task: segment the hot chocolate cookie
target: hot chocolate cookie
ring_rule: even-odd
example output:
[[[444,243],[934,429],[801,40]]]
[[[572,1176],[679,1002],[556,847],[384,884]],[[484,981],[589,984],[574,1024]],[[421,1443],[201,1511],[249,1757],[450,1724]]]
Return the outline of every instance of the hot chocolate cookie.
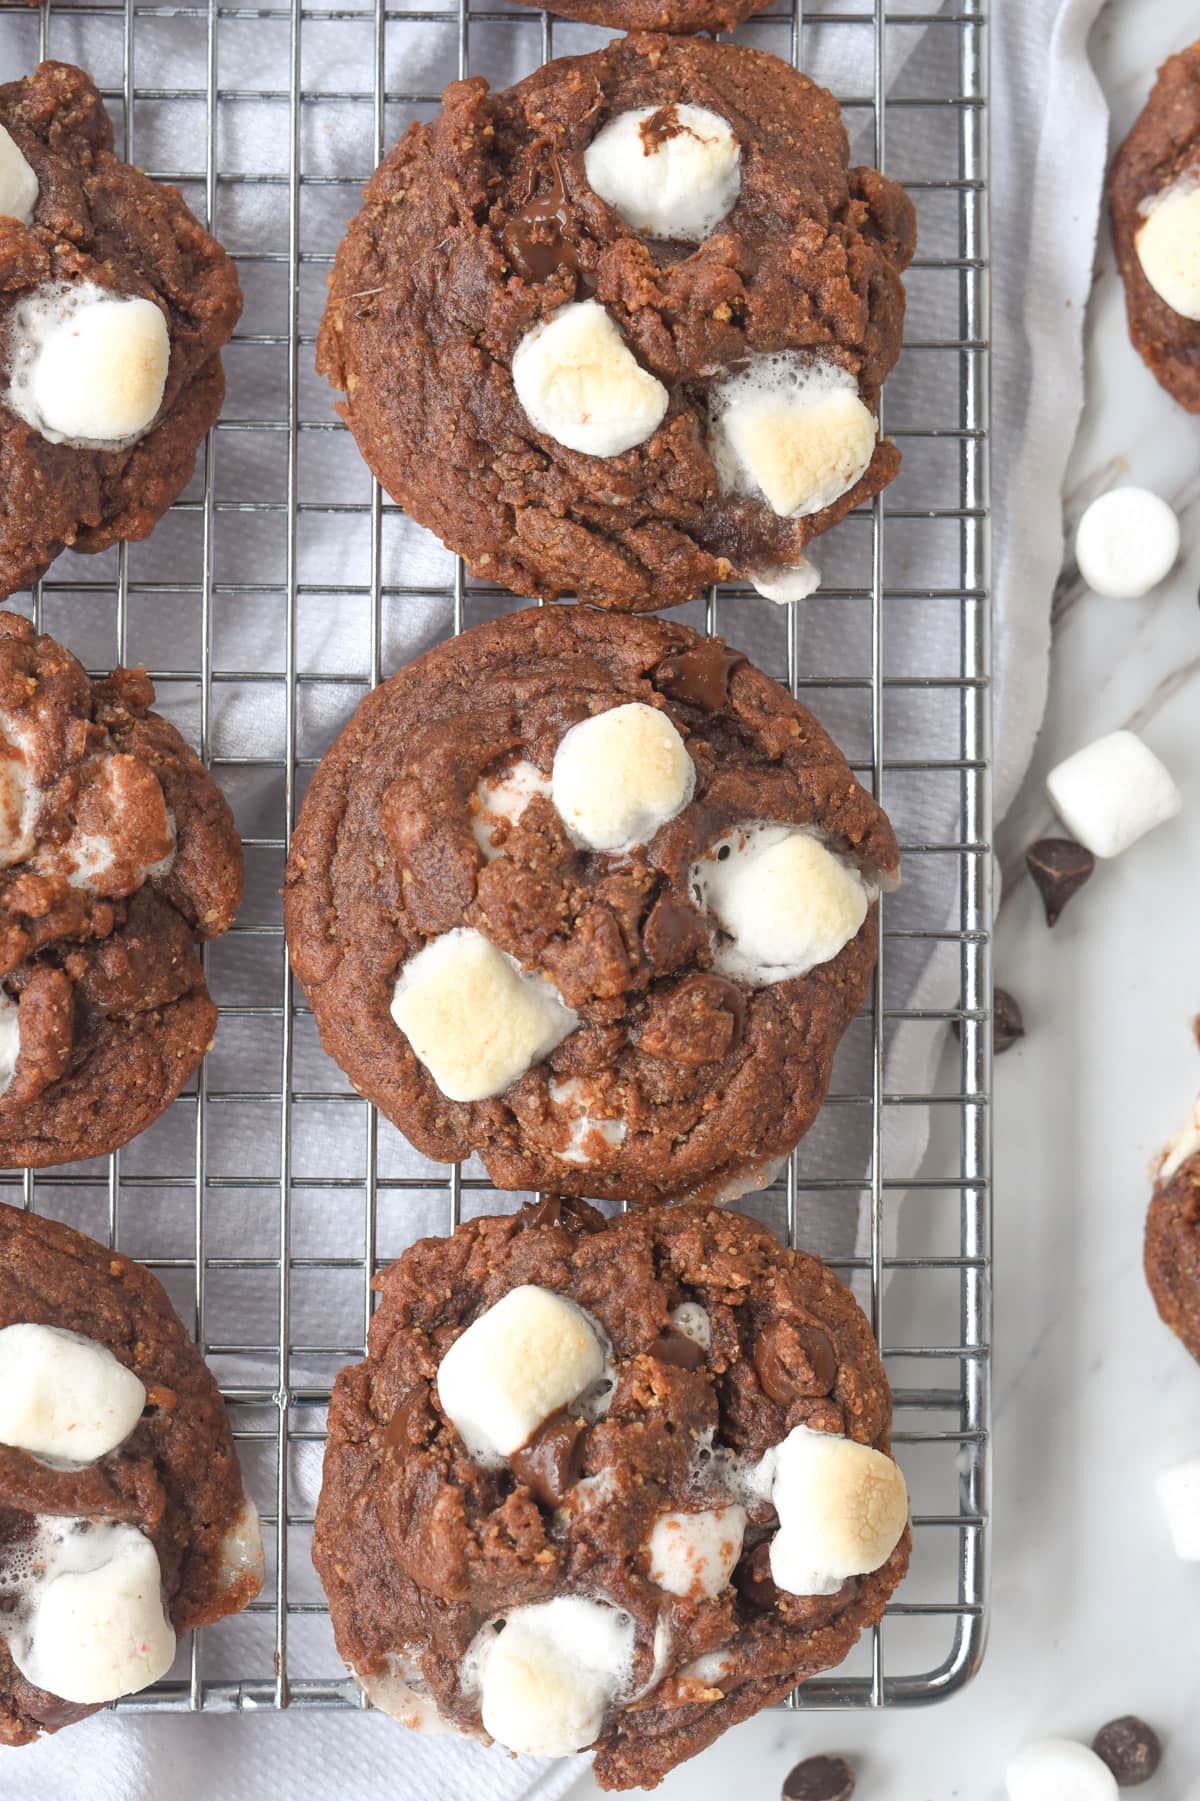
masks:
[[[1190,1121],[1166,1148],[1158,1166],[1154,1192],[1147,1217],[1145,1241],[1145,1275],[1160,1316],[1196,1359],[1200,1359],[1200,1100]]]
[[[1164,62],[1146,106],[1116,155],[1110,177],[1110,197],[1115,249],[1126,292],[1130,337],[1160,384],[1189,411],[1200,412],[1200,45],[1199,41]]]
[[[375,1704],[415,1729],[486,1735],[512,1751],[559,1755],[593,1747],[602,1788],[652,1787],[675,1765],[809,1676],[842,1662],[861,1631],[879,1619],[909,1560],[905,1481],[887,1452],[891,1396],[867,1322],[849,1293],[815,1258],[781,1248],[766,1230],[737,1215],[691,1207],[661,1207],[606,1222],[588,1206],[552,1201],[416,1244],[380,1278],[367,1362],[341,1372],[335,1387],[314,1547],[340,1650]]]
[[[233,262],[196,221],[175,189],[152,181],[114,155],[112,127],[99,93],[83,70],[48,61],[26,79],[0,86],[0,413],[0,595],[6,596],[42,575],[64,546],[96,553],[120,539],[143,539],[190,478],[197,450],[220,411],[225,385],[219,355],[240,314],[241,296]]]
[[[313,776],[286,868],[285,917],[289,948],[329,1054],[425,1154],[448,1162],[478,1151],[498,1185],[633,1200],[730,1197],[762,1184],[811,1123],[825,1095],[836,1043],[863,1001],[876,954],[878,889],[897,879],[898,851],[887,819],[813,717],[734,649],[657,618],[620,619],[575,606],[511,614],[434,648],[369,696]]]
[[[546,9],[560,17],[628,32],[660,32],[676,34],[729,31],[767,6],[771,0],[554,0]],[[539,0],[521,0],[522,4],[536,5]],[[28,0],[36,5],[41,0]]]
[[[241,898],[241,846],[229,808],[206,770],[170,724],[148,710],[155,692],[143,672],[120,669],[94,685],[68,651],[13,614],[0,613],[0,1167],[63,1163],[106,1153],[134,1137],[162,1112],[196,1068],[211,1040],[216,1021],[196,945],[227,930]]]
[[[849,169],[847,137],[833,97],[775,57],[729,43],[641,34],[550,65],[494,96],[480,78],[453,84],[432,124],[414,124],[377,171],[337,256],[317,366],[347,396],[340,409],[383,487],[489,581],[544,598],[571,592],[606,609],[641,611],[686,601],[714,581],[747,577],[781,600],[812,574],[801,554],[809,541],[894,478],[900,456],[877,429],[880,388],[899,352],[904,300],[900,276],[914,249],[914,212],[902,190],[871,169]]]
[[[154,1276],[129,1260],[54,1222],[0,1204],[0,1743],[18,1746],[83,1718],[105,1703],[160,1680],[174,1661],[177,1636],[238,1610],[257,1594],[262,1584],[262,1553],[256,1510],[246,1496],[217,1386]]]

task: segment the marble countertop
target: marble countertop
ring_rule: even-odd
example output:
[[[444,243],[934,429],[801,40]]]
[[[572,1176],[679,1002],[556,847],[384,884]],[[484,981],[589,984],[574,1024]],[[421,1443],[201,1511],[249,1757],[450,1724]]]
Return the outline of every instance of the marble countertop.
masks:
[[[1182,1122],[1200,1085],[1200,1054],[1191,1025],[1200,1003],[1200,426],[1160,391],[1127,342],[1122,290],[1104,232],[1088,326],[1087,405],[1064,496],[1069,528],[1093,494],[1124,480],[1155,488],[1183,517],[1184,556],[1166,585],[1141,602],[1106,601],[1086,592],[1069,566],[1058,588],[1050,706],[1028,781],[997,839],[1006,888],[996,933],[995,976],[1021,1000],[1028,1037],[996,1063],[996,1310],[993,1586],[990,1644],[981,1674],[965,1692],[936,1708],[880,1714],[767,1714],[736,1729],[661,1785],[663,1801],[773,1800],[794,1761],[823,1749],[846,1753],[860,1771],[855,1801],[1001,1801],[1006,1760],[1029,1738],[1051,1734],[1086,1737],[1113,1714],[1139,1711],[1163,1732],[1168,1754],[1146,1801],[1184,1801],[1200,1792],[1200,1663],[1195,1656],[1200,1568],[1175,1561],[1152,1487],[1157,1471],[1200,1450],[1200,1372],[1157,1320],[1140,1269],[1150,1156]],[[1051,933],[1021,862],[1023,849],[1053,824],[1042,786],[1046,769],[1091,738],[1125,725],[1139,731],[1173,771],[1186,797],[1184,814],[1098,873]],[[1092,57],[1112,107],[1114,143],[1143,105],[1155,66],[1195,30],[1195,13],[1175,0],[1112,0],[1092,35]],[[599,1794],[589,1776],[573,1792],[574,1801]]]

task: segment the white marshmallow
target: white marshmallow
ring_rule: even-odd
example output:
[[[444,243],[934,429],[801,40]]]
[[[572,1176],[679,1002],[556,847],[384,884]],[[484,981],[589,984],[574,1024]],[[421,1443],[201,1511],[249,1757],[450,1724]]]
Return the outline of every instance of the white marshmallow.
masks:
[[[120,1445],[137,1424],[146,1402],[146,1391],[139,1378],[102,1345],[78,1333],[34,1323],[17,1323],[0,1330],[0,1442],[39,1455],[82,1465],[92,1463]]]
[[[728,938],[716,947],[713,967],[727,975],[757,987],[796,977],[834,958],[863,926],[872,896],[858,871],[827,849],[812,831],[780,825],[756,824],[740,828],[718,841],[691,870],[690,882],[699,904],[714,914]]]
[[[751,1492],[768,1493],[779,1518],[779,1528],[771,1542],[770,1560],[773,1579],[780,1588],[800,1596],[834,1593],[848,1577],[871,1573],[887,1561],[903,1533],[908,1520],[908,1496],[902,1472],[889,1456],[854,1441],[799,1425],[746,1474]]]
[[[549,1756],[569,1755],[592,1744],[602,1729],[608,1709],[621,1689],[629,1684],[636,1632],[631,1616],[612,1606],[576,1596],[562,1596],[545,1603],[518,1608],[508,1614],[501,1633],[488,1628],[480,1657],[481,1716],[486,1731],[509,1751]]]
[[[0,215],[14,218],[25,224],[30,223],[39,197],[39,183],[34,171],[6,128],[0,125]]]
[[[242,1585],[248,1576],[253,1579],[256,1593],[262,1588],[265,1572],[265,1562],[259,1514],[253,1500],[246,1496],[234,1520],[223,1535],[220,1554],[222,1584],[227,1590]]]
[[[551,1081],[548,1088],[549,1096],[554,1105],[574,1110],[567,1149],[555,1153],[560,1160],[576,1164],[585,1164],[593,1161],[595,1147],[592,1135],[598,1135],[601,1141],[610,1148],[617,1148],[625,1142],[627,1127],[623,1119],[595,1117],[586,1112],[587,1085],[576,1077],[563,1082]]]
[[[854,377],[838,365],[803,353],[781,352],[753,357],[749,366],[715,385],[710,394],[710,447],[721,483],[727,490],[764,497],[775,513],[785,517],[807,517],[829,506],[858,482],[871,461],[877,438],[877,422],[860,397]]]
[[[726,119],[708,109],[679,103],[669,108],[643,107],[619,114],[603,126],[584,153],[584,167],[590,187],[635,231],[657,239],[695,241],[708,237],[737,201],[741,182],[741,147]],[[643,129],[649,120],[661,119],[673,113],[675,129],[667,136]]]
[[[704,1307],[696,1302],[684,1302],[677,1306],[670,1315],[670,1322],[674,1330],[698,1345],[706,1353],[710,1350],[712,1341],[712,1329],[710,1316]]]
[[[733,1667],[734,1657],[728,1648],[703,1654],[682,1667],[677,1672],[679,1679],[700,1682],[708,1686],[716,1686]]]
[[[719,1206],[733,1203],[751,1193],[755,1193],[769,1187],[787,1167],[788,1159],[787,1155],[772,1159],[758,1160],[746,1165],[728,1178],[712,1199],[713,1204]]]
[[[779,604],[786,604],[808,598],[819,589],[821,577],[819,568],[806,557],[801,557],[796,564],[767,569],[750,574],[751,583],[761,596]]]
[[[460,1729],[443,1715],[428,1687],[416,1657],[401,1653],[388,1656],[384,1670],[364,1675],[355,1669],[355,1674],[371,1705],[414,1731],[430,1736],[444,1736],[458,1733]]]
[[[503,1093],[533,1065],[547,1056],[578,1024],[578,1015],[564,1005],[556,989],[541,976],[523,973],[517,964],[474,929],[457,928],[431,941],[405,965],[397,979],[390,1013],[443,1094],[452,1101],[472,1102]]]
[[[632,702],[598,713],[568,729],[559,744],[553,763],[552,794],[554,805],[575,842],[594,850],[622,853],[648,841],[689,803],[695,788],[695,769],[680,732],[664,712],[641,702]]]
[[[1161,1183],[1167,1183],[1189,1159],[1200,1151],[1200,1099],[1198,1099],[1189,1120],[1178,1134],[1174,1135],[1165,1146],[1156,1171],[1156,1179]]]
[[[1098,858],[1117,857],[1145,834],[1181,811],[1182,798],[1166,767],[1134,733],[1120,729],[1091,743],[1051,769],[1045,781],[1050,802],[1070,833]]]
[[[620,455],[652,436],[670,404],[668,390],[638,363],[606,309],[595,301],[572,302],[526,333],[513,355],[512,374],[517,397],[535,429],[570,449],[601,458]]]
[[[29,766],[22,756],[0,756],[0,868],[8,868],[30,856],[36,845],[36,828],[42,802],[42,795],[34,780]]]
[[[161,405],[169,365],[170,343],[166,322],[160,308],[142,297],[119,297],[88,283],[73,286],[58,285],[41,290],[15,307],[9,326],[12,372],[6,403],[48,441],[104,447],[129,443],[151,426]]]
[[[573,1401],[605,1374],[606,1349],[599,1330],[582,1309],[555,1292],[530,1284],[513,1289],[482,1314],[455,1341],[442,1359],[437,1378],[438,1400],[473,1457],[482,1464],[494,1464],[519,1449],[551,1413]]]
[[[41,1516],[24,1582],[10,1570],[5,1584],[18,1593],[14,1623],[6,1628],[12,1659],[30,1683],[66,1701],[89,1705],[107,1702],[149,1686],[167,1673],[175,1657],[176,1638],[164,1608],[160,1565],[153,1543],[134,1526]]]
[[[1150,490],[1129,486],[1108,491],[1092,502],[1083,513],[1076,532],[1075,549],[1078,571],[1089,588],[1105,597],[1123,599],[1142,597],[1166,578],[1179,555],[1181,529],[1176,515],[1168,503]]]
[[[1171,1536],[1176,1557],[1185,1562],[1200,1562],[1200,1457],[1163,1472],[1155,1479],[1155,1485]]]
[[[1200,321],[1200,180],[1194,172],[1157,195],[1150,204],[1145,220],[1135,234],[1135,248],[1143,271],[1152,288],[1173,311],[1190,320]]]
[[[18,1003],[11,999],[6,992],[0,989],[0,1096],[4,1095],[12,1085],[20,1050],[20,1020]]]
[[[481,778],[476,787],[477,808],[471,815],[471,828],[476,841],[485,858],[490,861],[503,854],[501,848],[493,844],[492,835],[500,821],[516,825],[533,795],[550,795],[550,782],[529,759],[520,759],[499,776]]]
[[[725,1587],[740,1556],[746,1520],[745,1509],[732,1503],[717,1508],[690,1513],[668,1513],[657,1518],[648,1541],[650,1579],[669,1593],[679,1597],[712,1598]]]
[[[1009,1763],[1006,1775],[1008,1801],[1117,1801],[1119,1789],[1112,1771],[1090,1748],[1078,1742],[1062,1739],[1046,1739],[1027,1746]]]

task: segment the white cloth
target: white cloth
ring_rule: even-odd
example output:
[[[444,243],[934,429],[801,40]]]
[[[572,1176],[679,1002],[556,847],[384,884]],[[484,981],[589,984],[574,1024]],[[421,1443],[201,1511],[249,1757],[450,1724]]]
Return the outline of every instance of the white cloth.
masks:
[[[1086,63],[1086,34],[1100,0],[993,0],[993,140],[996,807],[1007,808],[1026,766],[1044,703],[1050,595],[1061,555],[1060,485],[1081,402],[1081,338],[1105,156],[1105,110]],[[444,1740],[420,1740],[378,1716],[294,1713],[287,1717],[104,1716],[0,1762],[0,1797],[37,1794],[40,1801],[260,1800],[403,1792],[438,1801],[513,1801],[522,1793],[553,1801],[579,1766],[536,1766]],[[959,657],[956,605],[897,600],[885,609],[885,663],[889,673],[954,673]],[[869,608],[816,595],[798,614],[799,673],[861,674],[869,665]],[[889,90],[903,96],[957,92],[959,27],[946,23],[887,30]],[[957,405],[957,356],[912,350],[901,360],[884,402],[890,424],[952,421]],[[301,120],[304,169],[320,176],[371,166],[370,107],[308,105]],[[362,670],[366,607],[315,597],[302,600],[298,649],[302,670]],[[218,667],[280,667],[280,613],[251,593],[214,599]],[[327,90],[371,87],[371,31],[365,20],[305,24],[305,82]],[[891,758],[958,756],[958,714],[918,688],[888,692],[887,747]],[[287,88],[286,26],[224,21],[219,32],[223,86]],[[204,20],[138,23],[137,81],[164,88],[173,80],[204,86]],[[957,542],[927,522],[894,520],[887,526],[888,586],[955,586]],[[844,96],[871,94],[873,31],[847,22],[806,28],[805,67]],[[296,1172],[362,1172],[363,1137],[358,1108],[297,1111]],[[459,73],[452,28],[388,25],[388,85],[431,92]],[[221,168],[286,170],[286,123],[278,105],[229,104],[218,146]],[[191,103],[139,108],[134,157],[149,168],[203,168],[203,124]],[[286,247],[286,187],[254,185],[221,190],[218,229],[231,248]],[[225,498],[280,496],[282,435],[226,434],[218,441],[217,492]],[[957,994],[957,955],[925,961],[923,946],[889,940],[885,971],[887,1006],[952,1006]],[[279,719],[260,691],[214,690],[213,745],[224,756],[278,754]],[[889,166],[906,179],[945,176],[955,152],[943,113],[889,110]],[[219,517],[216,574],[224,583],[280,580],[279,537],[272,518]],[[195,643],[196,596],[163,596],[131,613],[129,655],[181,666]],[[274,1170],[275,1114],[269,1107],[224,1110],[209,1138],[214,1173]],[[301,530],[301,580],[312,585],[366,580],[363,534],[314,514]],[[864,1108],[828,1107],[802,1149],[803,1174],[819,1176],[865,1168],[870,1143]],[[891,923],[951,924],[958,904],[955,859],[915,856],[891,908]],[[270,1191],[209,1199],[209,1254],[274,1253]],[[267,347],[230,356],[228,416],[268,420],[287,408],[283,358]],[[911,843],[945,838],[957,829],[957,784],[899,778],[883,796]],[[418,587],[446,583],[451,562],[430,536],[391,516],[384,525],[383,579]],[[85,13],[54,21],[50,49],[121,85],[119,27]],[[384,605],[384,673],[445,632],[449,602],[401,597]],[[348,438],[302,439],[301,492],[361,499],[364,476]],[[779,674],[785,673],[785,615],[766,601],[723,605],[717,627]],[[911,1022],[888,1037],[886,1084],[890,1091],[928,1093],[945,1034]],[[473,27],[471,62],[500,86],[524,73],[537,52],[537,25]],[[928,442],[908,441],[905,469],[888,502],[898,510],[956,503],[956,478]],[[153,1221],[126,1209],[123,1245],[132,1254],[190,1249],[190,1199],[162,1190]],[[344,1195],[297,1190],[293,1249],[310,1255],[346,1251]],[[274,1334],[273,1281],[244,1283],[235,1317],[217,1320],[219,1277],[209,1284],[209,1337],[269,1344]],[[247,937],[213,950],[225,998],[277,999],[276,965],[264,981],[265,940]],[[913,273],[907,334],[914,342],[956,335],[956,278]],[[814,550],[828,589],[869,587],[869,525],[852,519]],[[852,1191],[804,1198],[801,1230],[816,1251],[852,1250],[858,1210]],[[111,614],[66,600],[49,600],[45,620],[95,665],[112,658]],[[379,1256],[445,1223],[442,1197],[381,1196]],[[263,1074],[250,1022],[228,1019],[209,1065],[212,1086],[249,1087]],[[860,765],[870,756],[863,692],[836,687],[813,696],[814,709]],[[885,1173],[903,1178],[920,1170],[928,1130],[924,1108],[887,1110]],[[262,1622],[240,1621],[207,1635],[205,1669],[264,1668]],[[346,689],[304,692],[301,753],[318,755],[359,696]],[[345,189],[309,187],[302,211],[305,246],[334,247],[353,203]],[[196,547],[168,521],[130,559],[135,575],[193,573]],[[191,1173],[191,1114],[131,1146],[123,1168],[155,1173],[177,1145],[181,1170]],[[277,271],[248,269],[246,331],[278,329],[287,315]],[[20,74],[36,56],[37,20],[0,10],[0,80]],[[279,786],[236,792],[243,831],[279,832]],[[922,254],[957,254],[957,217],[922,195]],[[293,1619],[293,1674],[330,1676],[329,1640],[307,1640],[304,1617]],[[835,1088],[869,1087],[869,1035],[854,1029],[841,1052]],[[296,1087],[331,1088],[338,1081],[303,1026],[298,1033]],[[297,1277],[292,1329],[299,1341],[335,1342],[319,1300],[309,1303]],[[419,1174],[428,1167],[385,1126],[380,1133],[381,1174]],[[311,1507],[319,1478],[318,1446],[297,1447],[292,1506]],[[252,917],[277,918],[278,867],[259,864],[247,906]],[[104,1231],[106,1198],[70,1196],[57,1209],[85,1229]],[[330,417],[330,400],[301,351],[304,417]],[[791,27],[759,23],[740,35],[788,56]],[[557,23],[556,53],[593,47],[608,35]],[[273,1382],[271,1358],[222,1362],[221,1375]],[[314,329],[324,271],[305,270],[302,326]],[[318,1598],[301,1543],[291,1559],[294,1597]],[[873,159],[867,112],[849,112],[856,158]],[[164,709],[195,729],[195,695],[165,694]],[[889,20],[930,11],[929,0],[888,0]],[[99,563],[62,562],[89,580],[116,567],[112,556]],[[328,1380],[329,1360],[315,1360],[313,1379]]]

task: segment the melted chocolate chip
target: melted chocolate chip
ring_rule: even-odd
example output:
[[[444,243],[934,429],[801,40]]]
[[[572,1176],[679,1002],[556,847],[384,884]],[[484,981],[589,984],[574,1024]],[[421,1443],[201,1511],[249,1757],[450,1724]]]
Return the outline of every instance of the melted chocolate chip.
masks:
[[[819,1328],[780,1321],[759,1333],[754,1346],[754,1364],[761,1386],[769,1398],[782,1405],[789,1405],[797,1399],[828,1394],[833,1388],[837,1374],[837,1358],[830,1340]]]
[[[585,1423],[563,1411],[550,1416],[511,1458],[511,1467],[518,1481],[529,1487],[538,1501],[552,1509],[560,1506],[581,1475],[584,1461],[587,1428]]]
[[[643,944],[648,959],[658,972],[669,973],[691,959],[708,942],[707,930],[696,909],[668,892],[664,892],[654,901],[642,932]]]
[[[733,671],[748,660],[740,652],[729,650],[720,639],[706,638],[689,650],[660,663],[654,673],[655,686],[668,697],[708,712],[716,712],[728,705],[730,680]]]
[[[1081,844],[1066,838],[1049,838],[1038,841],[1025,854],[1026,865],[1042,897],[1047,925],[1053,927],[1068,903],[1093,874],[1095,867],[1095,856]]]
[[[382,1436],[384,1444],[390,1449],[398,1453],[403,1453],[422,1443],[427,1435],[428,1422],[422,1419],[423,1403],[415,1398],[403,1401],[383,1427]]]
[[[576,1198],[556,1195],[545,1195],[535,1202],[527,1203],[520,1211],[518,1218],[521,1227],[557,1226],[573,1233],[587,1235],[603,1230],[606,1224],[604,1217],[595,1209]]]
[[[705,1352],[698,1343],[684,1334],[668,1329],[650,1347],[648,1354],[661,1363],[687,1370],[694,1370],[705,1362]]]
[[[551,155],[551,190],[531,199],[514,214],[502,232],[502,248],[511,265],[524,279],[539,282],[548,280],[564,267],[579,276],[581,272],[578,248],[564,236],[570,220],[569,203],[557,156]]]
[[[1138,1786],[1148,1781],[1156,1772],[1162,1759],[1162,1746],[1157,1734],[1148,1724],[1136,1716],[1123,1716],[1104,1725],[1093,1739],[1092,1748],[1111,1771],[1119,1787]]]
[[[735,1570],[733,1581],[743,1601],[749,1606],[764,1611],[773,1608],[780,1598],[780,1592],[772,1577],[770,1563],[770,1540],[766,1539],[755,1545],[741,1561]]]
[[[853,1771],[842,1757],[821,1755],[809,1758],[794,1767],[785,1779],[782,1790],[783,1801],[847,1801],[854,1792],[856,1781]]]

